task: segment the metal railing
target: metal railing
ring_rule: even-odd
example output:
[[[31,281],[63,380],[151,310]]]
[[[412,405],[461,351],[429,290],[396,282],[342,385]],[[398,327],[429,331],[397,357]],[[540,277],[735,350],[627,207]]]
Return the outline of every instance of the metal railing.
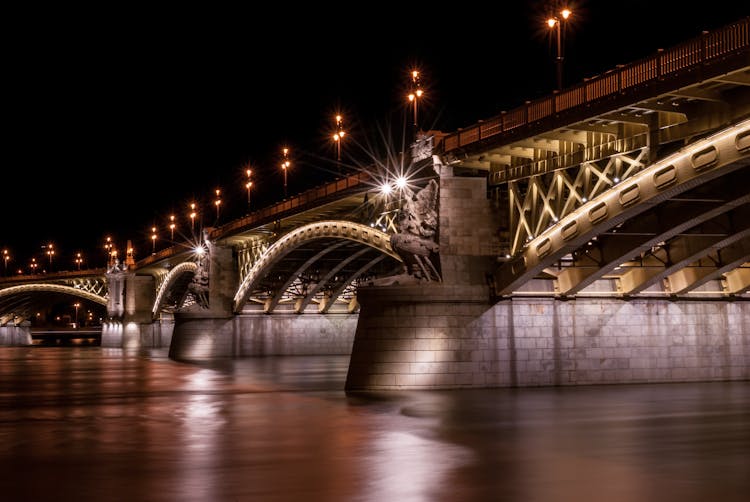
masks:
[[[527,101],[524,105],[496,116],[472,126],[447,135],[443,138],[442,152],[447,153],[468,145],[533,123],[570,109],[589,105],[596,101],[610,97],[683,72],[688,72],[738,51],[750,49],[750,16],[713,32],[706,32],[699,37],[666,50],[661,50],[655,55],[617,68],[551,95],[532,101]]]
[[[295,209],[319,202],[338,193],[346,191],[352,188],[362,186],[372,179],[367,172],[360,172],[308,190],[298,195],[259,210],[214,229],[209,236],[212,240],[242,228],[249,228],[260,222],[272,220],[281,215]]]

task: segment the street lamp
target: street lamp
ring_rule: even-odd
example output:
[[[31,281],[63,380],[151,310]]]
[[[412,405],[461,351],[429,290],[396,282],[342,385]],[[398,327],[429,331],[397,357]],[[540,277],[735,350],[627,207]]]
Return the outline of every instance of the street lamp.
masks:
[[[5,271],[5,275],[7,275],[8,262],[10,258],[9,251],[6,249],[4,249],[3,252],[3,256]]]
[[[290,166],[290,162],[288,159],[289,148],[283,148],[283,161],[281,167],[283,171],[284,179],[284,198],[287,199],[287,171]]]
[[[417,128],[418,122],[418,103],[419,99],[423,96],[424,92],[421,88],[420,77],[419,73],[416,69],[411,72],[412,84],[412,91],[408,95],[408,99],[413,105],[413,119],[415,128]]]
[[[191,202],[190,207],[191,212],[190,212],[189,216],[191,220],[191,230],[194,236],[195,232],[194,223],[195,223],[195,219],[197,215],[196,210],[195,212],[196,204]]]
[[[155,244],[157,236],[156,233],[156,228],[154,225],[151,230],[152,230],[151,241],[152,239],[152,254],[155,254]]]
[[[220,214],[220,207],[221,203],[220,194],[220,189],[215,189],[216,199],[214,203],[216,207],[216,218],[217,222],[218,222]]]
[[[47,254],[49,258],[50,272],[52,269],[52,262],[55,251],[52,243],[48,243],[46,254]]]
[[[73,305],[75,309],[75,315],[74,324],[74,328],[77,328],[78,326],[78,310],[80,306],[80,303],[77,302],[73,304]]]
[[[81,270],[81,265],[83,260],[82,257],[82,255],[79,251],[76,255],[75,262],[79,271]]]
[[[559,13],[560,17],[554,16],[547,19],[547,24],[549,28],[555,30],[556,42],[556,76],[557,90],[561,90],[563,81],[563,60],[564,54],[562,37],[563,25],[573,12],[567,8],[563,8]]]
[[[252,179],[251,181],[252,170],[249,168],[247,168],[246,171],[247,180],[245,184],[245,185],[247,192],[247,200],[248,210],[249,210],[251,203],[251,188],[253,184]]]
[[[32,258],[32,260],[30,264],[31,274],[34,275],[38,266],[38,265],[35,258]]]
[[[170,215],[170,226],[169,224],[171,238],[170,236],[170,241],[174,242],[174,231],[176,226],[174,222],[175,222],[175,217],[174,215]]]
[[[343,117],[339,114],[335,116],[336,126],[336,131],[333,135],[333,139],[336,144],[337,152],[337,157],[338,169],[340,173],[341,167],[340,163],[341,161],[341,142],[346,134],[344,130],[342,125]]]

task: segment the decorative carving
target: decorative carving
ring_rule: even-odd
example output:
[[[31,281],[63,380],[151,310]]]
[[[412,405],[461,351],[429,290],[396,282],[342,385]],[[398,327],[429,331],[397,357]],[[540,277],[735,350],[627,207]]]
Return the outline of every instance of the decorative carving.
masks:
[[[200,255],[195,273],[191,282],[188,286],[188,292],[192,295],[195,300],[195,304],[204,309],[209,309],[209,275],[210,267],[209,250]]]
[[[440,247],[436,241],[438,226],[438,204],[439,188],[435,179],[431,179],[425,187],[415,194],[410,188],[405,188],[406,196],[399,214],[398,225],[398,233],[391,236],[391,245],[393,249],[403,260],[406,274],[420,281],[441,281],[438,252]]]
[[[128,267],[126,263],[121,263],[119,259],[115,258],[111,265],[107,270],[107,274],[113,274],[127,271]]]
[[[412,161],[415,162],[429,158],[432,154],[433,148],[433,136],[425,134],[424,132],[419,132],[417,135],[416,140],[411,146],[411,151]]]

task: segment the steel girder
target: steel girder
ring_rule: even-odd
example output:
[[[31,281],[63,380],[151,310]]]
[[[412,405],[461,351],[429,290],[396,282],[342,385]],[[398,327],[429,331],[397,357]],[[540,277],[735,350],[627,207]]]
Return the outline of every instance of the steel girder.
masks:
[[[746,120],[696,142],[632,175],[628,180],[613,183],[610,189],[587,201],[526,243],[518,255],[498,269],[494,275],[494,285],[497,295],[509,295],[521,285],[553,265],[562,261],[566,256],[583,255],[590,242],[630,220],[683,193],[738,170],[745,170],[750,163],[750,121]],[[561,294],[573,294],[584,286],[583,281],[593,273],[583,268],[572,268],[560,282]],[[735,189],[746,191],[733,201],[727,199],[720,209],[712,208],[716,216],[746,202],[741,196],[747,195],[747,184]],[[617,259],[627,260],[631,257],[615,255],[614,248],[603,248],[613,256],[598,261],[595,268],[599,269],[604,262],[618,267]],[[700,216],[696,215],[672,226],[675,230],[680,225],[690,228],[700,222]],[[643,239],[633,239],[632,245],[637,246],[645,244]],[[623,250],[629,246],[621,245]]]
[[[367,256],[372,253],[389,257],[392,263],[399,263],[400,259],[390,246],[390,235],[366,225],[345,221],[332,220],[312,223],[296,228],[282,236],[265,250],[242,279],[234,300],[234,312],[240,313],[248,300],[262,302],[268,314],[281,303],[297,305],[296,312],[301,312],[301,307],[310,303],[315,295],[330,299],[335,291],[343,291],[360,276],[368,271],[369,267],[363,267],[362,262],[370,263],[370,267],[382,261]],[[342,287],[345,278],[351,279]],[[371,252],[360,252],[363,248]]]

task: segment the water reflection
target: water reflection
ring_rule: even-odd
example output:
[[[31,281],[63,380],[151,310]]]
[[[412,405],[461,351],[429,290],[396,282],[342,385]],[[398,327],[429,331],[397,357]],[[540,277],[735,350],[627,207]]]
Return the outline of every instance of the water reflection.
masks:
[[[693,384],[414,392],[345,395],[343,387],[349,358],[334,356],[239,359],[194,366],[169,360],[164,350],[142,352],[96,347],[6,347],[0,349],[0,489],[3,500],[272,501],[300,500],[413,501],[494,500],[551,501],[745,500],[750,484],[750,382]]]

